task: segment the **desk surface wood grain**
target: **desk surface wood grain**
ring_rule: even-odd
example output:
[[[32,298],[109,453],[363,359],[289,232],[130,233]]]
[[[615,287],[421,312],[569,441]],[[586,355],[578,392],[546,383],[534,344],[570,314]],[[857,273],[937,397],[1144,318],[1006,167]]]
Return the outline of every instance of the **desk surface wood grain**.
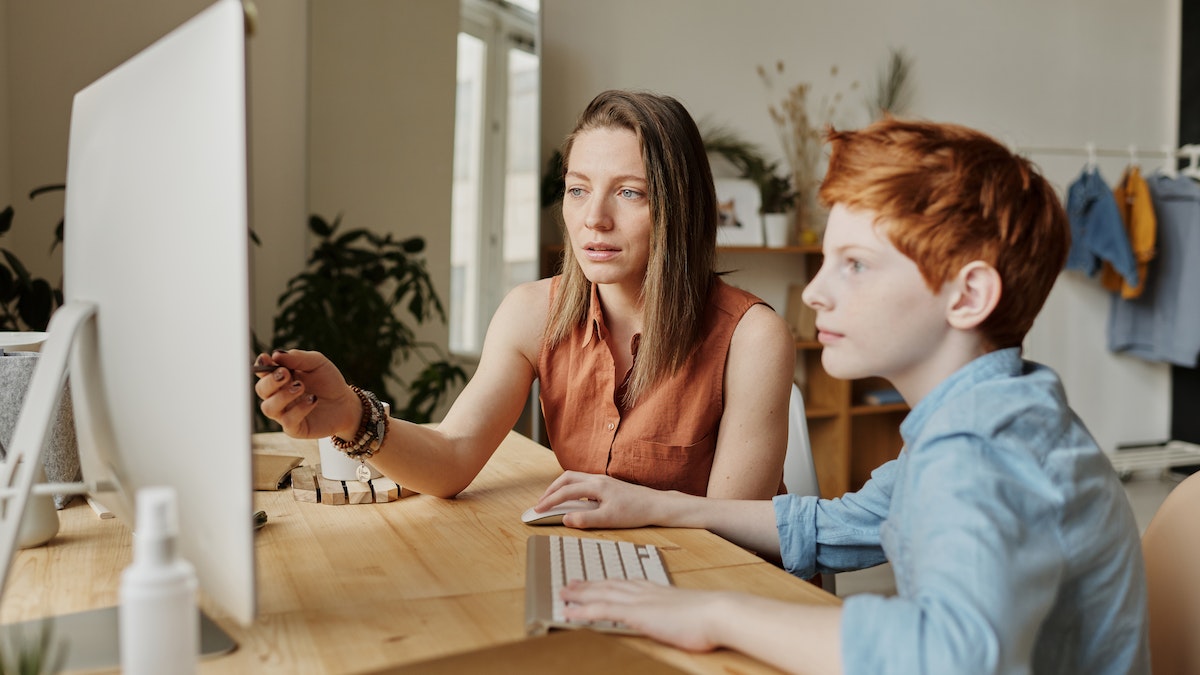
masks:
[[[525,541],[530,534],[556,532],[648,543],[661,547],[675,583],[682,587],[738,590],[799,602],[833,604],[838,599],[706,531],[662,528],[586,531],[524,525],[519,517],[561,471],[551,451],[512,432],[472,485],[453,501],[415,494],[391,503],[334,506],[295,501],[290,490],[255,492],[255,506],[267,512],[269,520],[256,539],[258,617],[251,626],[238,625],[201,597],[201,605],[240,644],[234,653],[201,661],[200,673],[355,673],[524,639]],[[48,545],[17,553],[0,609],[0,621],[8,622],[116,605],[120,573],[132,558],[129,527],[115,519],[100,520],[92,509],[83,504],[60,511],[61,531]],[[768,673],[776,671],[750,658],[728,651],[693,655],[634,636],[619,639],[687,671],[698,673]],[[301,454],[310,465],[318,462],[316,443],[272,434],[255,436],[255,452]]]

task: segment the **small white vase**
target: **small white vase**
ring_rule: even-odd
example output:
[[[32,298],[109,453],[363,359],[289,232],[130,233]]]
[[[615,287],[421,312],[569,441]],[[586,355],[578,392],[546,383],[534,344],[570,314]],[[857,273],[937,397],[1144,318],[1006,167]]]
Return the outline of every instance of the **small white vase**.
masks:
[[[57,511],[52,496],[30,494],[25,505],[18,531],[17,544],[19,548],[29,548],[43,545],[49,541],[58,533],[60,525]],[[35,470],[34,483],[40,483],[45,482],[45,474],[40,462]]]
[[[788,235],[790,223],[790,214],[784,213],[767,213],[763,215],[763,222],[765,237],[766,247],[777,248],[785,247],[788,242]]]

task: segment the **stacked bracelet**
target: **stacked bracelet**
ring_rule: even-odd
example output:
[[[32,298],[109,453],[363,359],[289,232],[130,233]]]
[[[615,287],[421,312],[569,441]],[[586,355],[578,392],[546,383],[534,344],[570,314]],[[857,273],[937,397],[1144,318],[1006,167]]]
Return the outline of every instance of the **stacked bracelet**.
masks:
[[[332,445],[352,459],[365,460],[373,456],[381,447],[388,429],[388,417],[383,403],[372,393],[352,385],[352,389],[359,398],[362,405],[362,416],[358,430],[353,440],[348,441],[335,436],[331,437]]]

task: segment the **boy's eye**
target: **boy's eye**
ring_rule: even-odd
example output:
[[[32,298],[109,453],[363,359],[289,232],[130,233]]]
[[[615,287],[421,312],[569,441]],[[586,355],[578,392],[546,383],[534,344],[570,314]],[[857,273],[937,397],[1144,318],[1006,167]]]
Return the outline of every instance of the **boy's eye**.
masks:
[[[848,259],[846,265],[849,270],[856,273],[863,271],[864,267],[863,263],[855,259]]]

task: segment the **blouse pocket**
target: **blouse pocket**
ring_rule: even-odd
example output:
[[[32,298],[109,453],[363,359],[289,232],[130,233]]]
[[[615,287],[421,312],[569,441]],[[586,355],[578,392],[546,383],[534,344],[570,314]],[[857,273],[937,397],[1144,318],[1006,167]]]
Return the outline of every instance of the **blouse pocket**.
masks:
[[[661,490],[676,490],[690,494],[702,496],[706,494],[715,452],[715,435],[710,435],[693,444],[684,446],[637,440],[624,447],[614,447],[607,472],[611,477]]]

